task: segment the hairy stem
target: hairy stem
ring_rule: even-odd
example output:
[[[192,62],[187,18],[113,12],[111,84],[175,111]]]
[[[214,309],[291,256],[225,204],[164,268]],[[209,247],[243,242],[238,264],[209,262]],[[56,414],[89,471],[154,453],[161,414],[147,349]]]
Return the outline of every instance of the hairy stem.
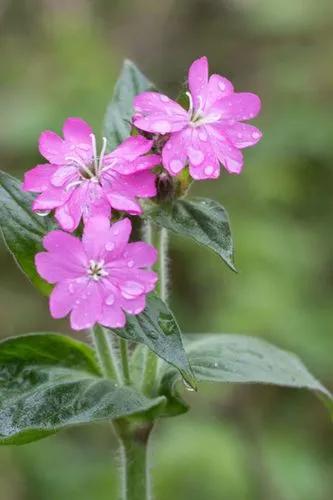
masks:
[[[121,500],[151,500],[148,460],[148,447],[150,434],[153,427],[151,423],[142,425],[131,429],[129,424],[123,421],[115,422],[114,427],[120,442],[121,464]]]
[[[125,339],[121,338],[119,340],[119,348],[121,361],[123,380],[126,385],[130,385],[131,384],[131,380],[129,367],[128,352],[128,343]]]
[[[96,324],[91,330],[93,341],[99,364],[101,368],[103,375],[107,378],[113,379],[119,382],[120,380],[117,363],[116,357],[108,334],[101,325]]]
[[[159,275],[158,292],[162,300],[166,302],[168,297],[168,258],[167,254],[168,250],[168,234],[166,228],[161,228],[158,233],[158,240],[157,244],[158,250],[158,256],[157,271]],[[159,358],[154,352],[147,348],[145,359],[145,365],[143,379],[143,390],[145,394],[152,396],[156,382],[156,378]],[[146,226],[146,232],[151,233],[151,228],[148,230]]]

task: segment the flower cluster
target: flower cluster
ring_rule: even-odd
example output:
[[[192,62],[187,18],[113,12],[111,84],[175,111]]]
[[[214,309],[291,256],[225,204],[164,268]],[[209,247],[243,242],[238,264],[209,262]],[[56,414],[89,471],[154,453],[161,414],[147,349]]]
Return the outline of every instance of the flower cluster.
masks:
[[[231,173],[240,173],[243,165],[242,149],[257,143],[262,135],[258,129],[243,122],[255,117],[260,111],[260,100],[256,95],[249,93],[235,93],[230,80],[215,74],[208,76],[208,58],[203,57],[193,62],[189,70],[188,111],[165,95],[157,92],[143,92],[134,98],[133,128],[137,134],[128,138],[112,151],[107,151],[107,139],[104,137],[99,155],[95,136],[90,126],[81,118],[67,118],[63,128],[63,138],[51,131],[42,132],[39,141],[39,151],[48,162],[36,166],[25,174],[23,189],[37,194],[32,206],[33,211],[41,215],[46,215],[53,211],[60,228],[46,235],[43,242],[46,251],[36,254],[36,266],[40,275],[54,286],[50,299],[50,311],[54,319],[70,315],[72,329],[81,329],[93,326],[96,322],[109,327],[123,327],[127,321],[124,312],[137,315],[145,308],[145,295],[153,290],[158,276],[149,269],[155,262],[158,252],[145,242],[130,242],[131,222],[122,215],[140,215],[143,211],[138,199],[156,197],[156,171],[163,177],[163,168],[174,178],[187,166],[193,179],[215,179],[220,175],[220,163]],[[121,220],[110,225],[114,211]],[[82,240],[76,236],[83,222]]]

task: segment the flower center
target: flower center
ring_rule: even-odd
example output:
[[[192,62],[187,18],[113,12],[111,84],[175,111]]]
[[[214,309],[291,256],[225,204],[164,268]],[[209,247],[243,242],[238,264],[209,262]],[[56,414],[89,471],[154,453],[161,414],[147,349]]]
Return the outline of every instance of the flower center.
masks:
[[[103,167],[103,162],[107,144],[107,139],[103,136],[103,142],[100,155],[97,155],[97,151],[96,138],[94,134],[90,134],[92,145],[92,161],[87,164],[84,161],[78,154],[74,156],[66,156],[66,160],[72,162],[75,167],[77,167],[80,174],[81,180],[77,181],[76,180],[76,184],[82,183],[83,181],[88,180],[95,182],[99,182],[99,178]]]
[[[189,99],[189,108],[188,113],[189,121],[189,125],[194,128],[207,124],[213,123],[221,119],[221,113],[213,113],[206,115],[204,113],[204,103],[202,97],[198,96],[199,103],[199,107],[195,112],[194,105],[192,96],[190,92],[185,92]]]
[[[104,277],[108,276],[109,273],[106,271],[104,267],[105,263],[103,259],[99,261],[91,260],[89,261],[89,265],[87,271],[88,276],[95,281],[98,281]]]

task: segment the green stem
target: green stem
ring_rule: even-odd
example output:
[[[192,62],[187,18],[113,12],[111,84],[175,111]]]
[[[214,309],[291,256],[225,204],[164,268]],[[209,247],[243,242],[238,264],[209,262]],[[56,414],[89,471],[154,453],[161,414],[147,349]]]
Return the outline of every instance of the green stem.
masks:
[[[168,302],[168,233],[165,228],[161,228],[159,233],[158,248],[159,257],[157,269],[159,276],[159,281],[158,288],[159,294],[161,298],[164,302]]]
[[[149,471],[148,462],[148,449],[149,439],[152,428],[152,424],[143,425],[134,429],[130,429],[128,423],[123,421],[115,423],[115,429],[120,442],[121,464],[121,500],[151,500]]]
[[[168,297],[168,281],[167,277],[168,273],[168,260],[167,256],[168,246],[168,234],[166,228],[160,228],[158,235],[158,241],[157,245],[158,249],[158,257],[157,270],[159,277],[158,288],[158,292],[162,300],[166,302]],[[143,391],[147,396],[152,395],[155,385],[159,359],[155,353],[149,349],[147,349],[146,354],[143,378]],[[147,228],[147,222],[145,231],[151,236],[151,227]]]
[[[104,328],[99,325],[95,325],[91,330],[95,349],[100,366],[103,374],[106,378],[110,378],[115,380],[119,382],[119,375],[116,358],[112,346],[109,336],[104,329]]]
[[[119,346],[121,361],[122,371],[124,383],[127,385],[131,385],[131,380],[129,367],[128,354],[128,344],[126,340],[120,337],[119,342]]]

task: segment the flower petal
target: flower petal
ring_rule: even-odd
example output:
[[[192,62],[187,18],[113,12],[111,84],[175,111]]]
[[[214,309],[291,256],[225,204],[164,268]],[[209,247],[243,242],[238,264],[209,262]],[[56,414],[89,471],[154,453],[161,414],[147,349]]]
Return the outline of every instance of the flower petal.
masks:
[[[229,139],[232,144],[237,148],[243,148],[255,145],[262,137],[262,132],[257,128],[251,125],[243,123],[235,123],[234,125],[230,125],[226,127],[226,135]]]
[[[90,135],[94,132],[88,123],[82,119],[77,117],[70,117],[64,122],[63,131],[64,136],[65,140],[70,142],[76,145],[85,144],[91,146],[92,144]]]
[[[102,292],[100,285],[92,280],[90,280],[83,292],[79,294],[74,304],[70,317],[71,328],[75,330],[79,330],[92,327],[98,320],[101,314],[103,301]]]
[[[109,154],[104,156],[104,162],[106,166],[115,159],[121,159],[129,161],[133,161],[140,156],[148,153],[153,145],[153,141],[147,139],[142,136],[137,136],[133,137],[130,137],[126,139],[115,149]]]
[[[115,223],[110,227],[109,220],[104,217],[93,217],[95,218],[90,218],[85,226],[82,239],[82,242],[89,259],[93,259],[97,260],[105,258],[106,261],[113,259],[122,254],[128,242],[131,231],[131,221],[127,218],[123,219]]]
[[[87,191],[89,187],[88,183],[84,183],[69,193],[69,197],[66,203],[56,209],[55,216],[60,226],[65,230],[71,232],[75,230],[78,226],[80,222],[82,215],[87,203]]]
[[[128,300],[123,297],[119,299],[122,309],[126,311],[128,313],[134,315],[140,314],[145,308],[146,302],[146,297],[145,295],[141,295],[137,297],[129,300]]]
[[[131,268],[151,266],[156,262],[157,258],[157,250],[151,245],[147,243],[137,241],[139,242],[133,242],[128,244],[123,255],[121,261],[115,261],[111,264],[117,267],[121,264],[126,266],[131,269]]]
[[[62,259],[66,265],[72,265],[75,270],[83,271],[88,262],[88,260],[83,248],[82,242],[76,237],[63,231],[55,230],[48,233],[43,239],[43,245],[46,250],[51,253],[60,260]]]
[[[166,96],[155,92],[144,92],[134,98],[134,107],[136,115],[133,117],[134,125],[143,130],[154,133],[164,134],[178,131],[185,127],[188,122],[188,116],[186,111],[177,103]]]
[[[205,105],[205,112],[209,112],[210,107],[217,101],[223,97],[226,97],[234,93],[234,88],[232,84],[228,79],[221,76],[217,74],[214,74],[210,76],[208,84],[207,97]]]
[[[152,197],[156,195],[156,187],[155,183],[156,177],[152,172],[148,171],[144,171],[129,175],[119,175],[115,176],[111,185],[108,189],[110,190],[110,193],[117,193],[130,198],[135,198],[136,196],[145,198],[146,197]],[[105,191],[107,194],[107,185]]]
[[[49,304],[51,316],[56,319],[65,317],[72,309],[76,301],[86,288],[88,283],[88,278],[82,278],[75,280],[67,280],[56,284],[50,296],[50,300]]]
[[[173,176],[177,175],[184,167],[186,163],[187,158],[186,149],[186,131],[173,133],[170,138],[166,143],[163,148],[162,155],[162,161],[164,166],[169,173]]]
[[[70,198],[70,194],[60,188],[49,187],[33,201],[32,208],[35,211],[40,211],[51,210],[61,206]]]
[[[76,266],[69,262],[64,262],[61,258],[48,252],[41,252],[36,254],[35,259],[35,263],[37,270],[41,277],[50,283],[56,283],[64,280],[71,279],[75,279],[82,276],[82,269],[80,266]]]
[[[137,268],[131,269],[117,268],[112,268],[112,282],[118,286],[124,281],[129,280],[138,282],[144,286],[144,293],[148,293],[152,291],[155,287],[156,283],[158,280],[158,276],[155,272],[146,270],[142,270]]]
[[[193,62],[189,69],[188,79],[189,89],[192,96],[194,108],[196,110],[200,109],[202,110],[205,104],[207,96],[208,74],[208,62],[207,57],[201,57]]]
[[[39,150],[42,155],[51,163],[58,165],[64,164],[66,162],[65,158],[66,154],[66,149],[65,144],[62,138],[54,132],[46,130],[42,133],[39,138]]]
[[[32,169],[26,172],[24,176],[24,181],[22,189],[25,191],[36,192],[41,192],[45,190],[49,187],[51,178],[56,171],[58,167],[54,165],[48,164],[41,164],[43,165],[38,165]]]
[[[219,176],[220,170],[218,159],[214,148],[210,140],[210,137],[205,127],[201,131],[201,127],[191,130],[191,139],[187,145],[187,152],[189,160],[189,165],[190,173],[193,178],[198,180],[209,179],[209,178],[214,179]]]
[[[107,327],[112,328],[123,328],[126,323],[126,317],[120,306],[119,302],[117,300],[114,304],[108,305],[104,302],[101,313],[99,319],[99,323]]]
[[[121,194],[117,192],[111,192],[106,195],[111,207],[117,210],[124,211],[128,212],[128,213],[133,215],[137,215],[142,213],[142,209],[140,205],[129,195],[125,194]]]
[[[259,97],[252,93],[235,93],[227,97],[221,99],[215,102],[210,111],[218,112],[220,115],[220,119],[225,120],[236,120],[238,121],[251,119],[257,116],[260,111],[261,106],[261,102]]]
[[[161,159],[160,155],[154,154],[149,155],[141,156],[136,159],[132,161],[124,161],[120,160],[112,166],[112,170],[124,175],[128,175],[150,169],[161,163]],[[105,169],[105,174],[109,173],[109,169]]]
[[[51,179],[51,182],[54,187],[61,187],[70,182],[74,182],[72,181],[77,180],[80,178],[79,170],[74,166],[69,166],[65,165],[67,166],[58,167],[54,172]]]

